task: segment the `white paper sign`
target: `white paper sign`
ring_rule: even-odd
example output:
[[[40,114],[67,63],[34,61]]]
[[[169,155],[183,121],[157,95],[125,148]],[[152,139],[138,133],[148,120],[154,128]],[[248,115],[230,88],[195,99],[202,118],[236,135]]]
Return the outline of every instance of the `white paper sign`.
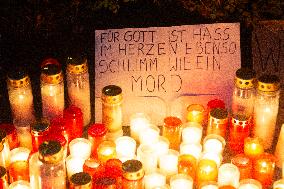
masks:
[[[223,99],[229,105],[231,97],[235,72],[241,66],[240,59],[240,27],[239,23],[221,23],[217,24],[190,25],[167,27],[135,28],[100,30],[95,30],[95,113],[96,122],[101,122],[101,95],[103,87],[111,84],[121,86],[124,98],[123,107],[124,125],[128,124],[130,115],[136,112],[143,112],[151,116],[151,121],[156,124],[161,124],[165,116],[170,115],[178,116],[184,120],[186,108],[189,104],[198,103],[202,104],[206,107],[207,102],[212,99],[217,98]]]

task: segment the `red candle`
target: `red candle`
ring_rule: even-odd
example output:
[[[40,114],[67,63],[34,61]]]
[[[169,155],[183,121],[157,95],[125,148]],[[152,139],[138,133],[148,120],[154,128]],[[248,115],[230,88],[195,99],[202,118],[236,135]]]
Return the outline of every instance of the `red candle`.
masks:
[[[105,176],[103,177],[102,177],[95,179],[94,184],[94,188],[99,189],[118,189],[118,184],[116,183],[116,179],[110,176]]]
[[[39,120],[41,121],[37,121],[31,125],[32,144],[32,152],[37,152],[40,145],[43,141],[47,140],[47,136],[48,136],[50,129],[49,131],[50,126],[48,121],[46,120]]]
[[[252,162],[249,157],[244,154],[239,154],[235,156],[231,159],[231,163],[235,165],[239,168],[240,174],[240,180],[251,178],[252,178]]]
[[[79,138],[82,136],[83,130],[83,115],[81,109],[73,105],[72,105],[65,109],[64,108],[63,117],[65,119],[67,127],[71,130],[71,137],[70,141],[74,139],[75,138]]]
[[[106,162],[105,167],[105,175],[109,177],[112,177],[116,179],[117,187],[118,189],[119,187],[117,186],[121,186],[122,184],[122,162],[118,159],[110,159]]]
[[[85,172],[91,175],[94,180],[95,178],[103,176],[105,171],[105,167],[96,159],[90,158],[91,159],[87,159],[84,163],[83,168],[83,172]]]
[[[248,117],[243,116],[239,115],[236,115],[231,118],[230,128],[229,141],[229,146],[232,152],[236,153],[243,153],[244,151],[244,142],[245,138],[249,137],[250,133],[250,121]]]
[[[228,113],[226,109],[220,108],[215,108],[210,111],[209,116],[207,130],[207,135],[212,134],[216,134],[221,136],[224,138],[226,137],[226,133],[228,122]]]
[[[50,127],[50,132],[55,134],[59,134],[59,133],[63,136],[64,136],[65,139],[68,144],[69,144],[71,136],[71,132],[70,128],[67,127],[65,119],[61,117],[56,117],[58,118],[54,118],[51,122]]]
[[[97,158],[97,149],[100,144],[107,139],[106,138],[107,129],[104,124],[93,124],[89,127],[88,132],[88,139],[92,144],[92,149],[91,156],[95,158]]]
[[[222,100],[218,99],[212,99],[214,100],[210,100],[207,104],[207,110],[209,113],[212,109],[217,108],[221,108],[225,109],[225,104]]]
[[[1,124],[0,123],[0,128],[4,130],[5,130],[5,131],[7,135],[9,145],[10,149],[11,150],[18,147],[20,143],[19,142],[17,135],[16,129],[14,125],[12,124],[6,123],[8,124],[5,123]]]

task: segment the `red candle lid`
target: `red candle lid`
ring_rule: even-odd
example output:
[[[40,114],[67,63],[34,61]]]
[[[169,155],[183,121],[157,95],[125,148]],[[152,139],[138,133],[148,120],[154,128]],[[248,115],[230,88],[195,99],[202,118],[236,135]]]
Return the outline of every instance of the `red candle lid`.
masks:
[[[71,118],[82,117],[83,114],[82,113],[81,109],[73,105],[69,106],[68,108],[64,109],[63,116],[65,118]]]
[[[103,136],[107,133],[107,129],[104,124],[98,123],[94,123],[96,124],[92,124],[89,128],[88,131],[88,135],[92,136],[93,137],[98,137]]]
[[[182,122],[178,117],[168,116],[170,117],[166,117],[164,120],[164,126],[169,127],[177,127],[181,125],[182,123]]]
[[[225,104],[222,100],[218,99],[215,99],[211,100],[207,103],[207,107],[211,109],[216,108],[225,108]]]
[[[120,177],[122,176],[122,162],[118,159],[110,159],[106,162],[105,169],[105,174],[109,176]]]
[[[59,142],[60,143],[62,147],[66,145],[67,142],[64,136],[60,134],[54,132],[52,133],[51,133],[48,135],[46,140],[54,140]]]

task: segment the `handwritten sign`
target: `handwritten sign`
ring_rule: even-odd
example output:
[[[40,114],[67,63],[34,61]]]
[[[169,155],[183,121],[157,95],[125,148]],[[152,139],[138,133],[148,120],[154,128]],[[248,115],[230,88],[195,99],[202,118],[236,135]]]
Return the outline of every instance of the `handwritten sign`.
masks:
[[[119,29],[99,30],[95,31],[95,94],[96,100],[95,105],[96,119],[97,123],[101,121],[101,91],[104,86],[112,84],[120,86],[123,91],[124,100],[123,104],[124,118],[124,124],[128,124],[130,115],[136,112],[143,112],[151,116],[152,123],[161,124],[165,115],[174,115],[183,118],[188,105],[194,103],[199,103],[205,105],[211,99],[216,98],[220,98],[229,103],[231,97],[235,72],[241,66],[240,59],[240,27],[238,23],[216,24],[190,25],[167,27],[133,28]]]

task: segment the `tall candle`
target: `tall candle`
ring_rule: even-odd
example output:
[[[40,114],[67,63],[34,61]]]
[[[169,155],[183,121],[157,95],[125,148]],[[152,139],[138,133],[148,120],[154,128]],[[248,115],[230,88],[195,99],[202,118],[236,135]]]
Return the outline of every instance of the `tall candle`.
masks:
[[[178,159],[179,153],[177,151],[173,150],[168,150],[170,151],[166,154],[160,156],[159,159],[159,166],[162,173],[168,176],[171,176],[178,173]]]
[[[204,152],[211,152],[219,154],[223,154],[222,153],[225,147],[226,143],[224,138],[218,135],[212,134],[210,134],[206,136],[203,141],[203,148]]]
[[[173,189],[192,189],[193,187],[193,180],[190,176],[183,174],[179,174],[172,176],[170,180],[170,188]]]
[[[282,124],[280,133],[278,139],[276,147],[274,154],[276,158],[276,166],[280,168],[282,168],[282,164],[284,161],[284,148],[283,150],[284,142],[284,124]]]
[[[120,159],[121,156],[122,158],[125,157],[131,159],[133,159],[135,155],[136,147],[136,141],[132,138],[127,136],[123,136],[118,138],[115,140],[116,147],[116,151],[117,155]]]
[[[70,154],[71,156],[80,158],[84,160],[88,159],[90,157],[91,153],[91,142],[88,140],[84,138],[78,138],[74,139],[70,142],[69,147]]]
[[[240,181],[240,185],[238,189],[262,189],[262,186],[260,182],[254,179],[244,179]]]
[[[201,124],[193,122],[188,122],[183,125],[182,134],[182,141],[185,143],[193,143],[197,144],[201,142],[203,128]]]
[[[244,154],[239,154],[237,155],[233,157],[232,156],[231,163],[235,165],[239,168],[240,174],[240,180],[252,178],[252,161],[249,157]]]
[[[148,127],[143,130],[144,131],[139,134],[139,139],[141,144],[152,144],[152,145],[157,143],[159,139],[159,136],[160,130],[157,126],[153,125],[152,125]]]
[[[213,134],[219,135],[225,138],[226,134],[227,127],[228,123],[228,113],[226,109],[219,108],[215,108],[210,111],[209,116],[207,130],[206,135]]]
[[[144,171],[145,171],[145,174],[149,174],[156,171],[157,169],[158,160],[158,156],[155,153],[155,148],[153,146],[144,144],[142,144],[138,147],[137,152],[137,158],[142,162]]]
[[[66,165],[67,175],[69,179],[73,174],[78,173],[83,171],[83,167],[84,163],[85,160],[78,157],[74,157],[70,155],[66,158]]]
[[[247,137],[244,142],[244,153],[250,158],[254,159],[261,155],[264,151],[264,150],[263,146],[262,141],[261,139],[257,137],[251,138],[252,137]]]
[[[182,143],[180,146],[180,154],[188,154],[194,156],[197,160],[201,157],[202,153],[202,145],[200,144],[196,144],[188,143],[190,144],[186,143]]]
[[[165,175],[161,174],[163,173],[157,172],[151,172],[153,173],[147,174],[145,175],[144,180],[144,185],[145,189],[151,189],[155,187],[161,187],[165,185],[166,183],[166,179]]]
[[[182,123],[182,121],[177,117],[171,116],[169,116],[164,119],[163,128],[163,136],[167,138],[168,139],[170,143],[170,148],[176,150],[180,149],[179,148],[180,142],[180,130]]]
[[[233,164],[229,163],[226,163],[221,165],[218,171],[218,184],[219,186],[223,186],[230,185],[236,188],[238,188],[239,184],[240,174],[238,167]]]
[[[146,114],[142,113],[136,113],[132,115],[131,114],[130,121],[130,136],[138,142],[139,142],[139,135],[144,129],[148,127],[150,123],[150,119]]]

